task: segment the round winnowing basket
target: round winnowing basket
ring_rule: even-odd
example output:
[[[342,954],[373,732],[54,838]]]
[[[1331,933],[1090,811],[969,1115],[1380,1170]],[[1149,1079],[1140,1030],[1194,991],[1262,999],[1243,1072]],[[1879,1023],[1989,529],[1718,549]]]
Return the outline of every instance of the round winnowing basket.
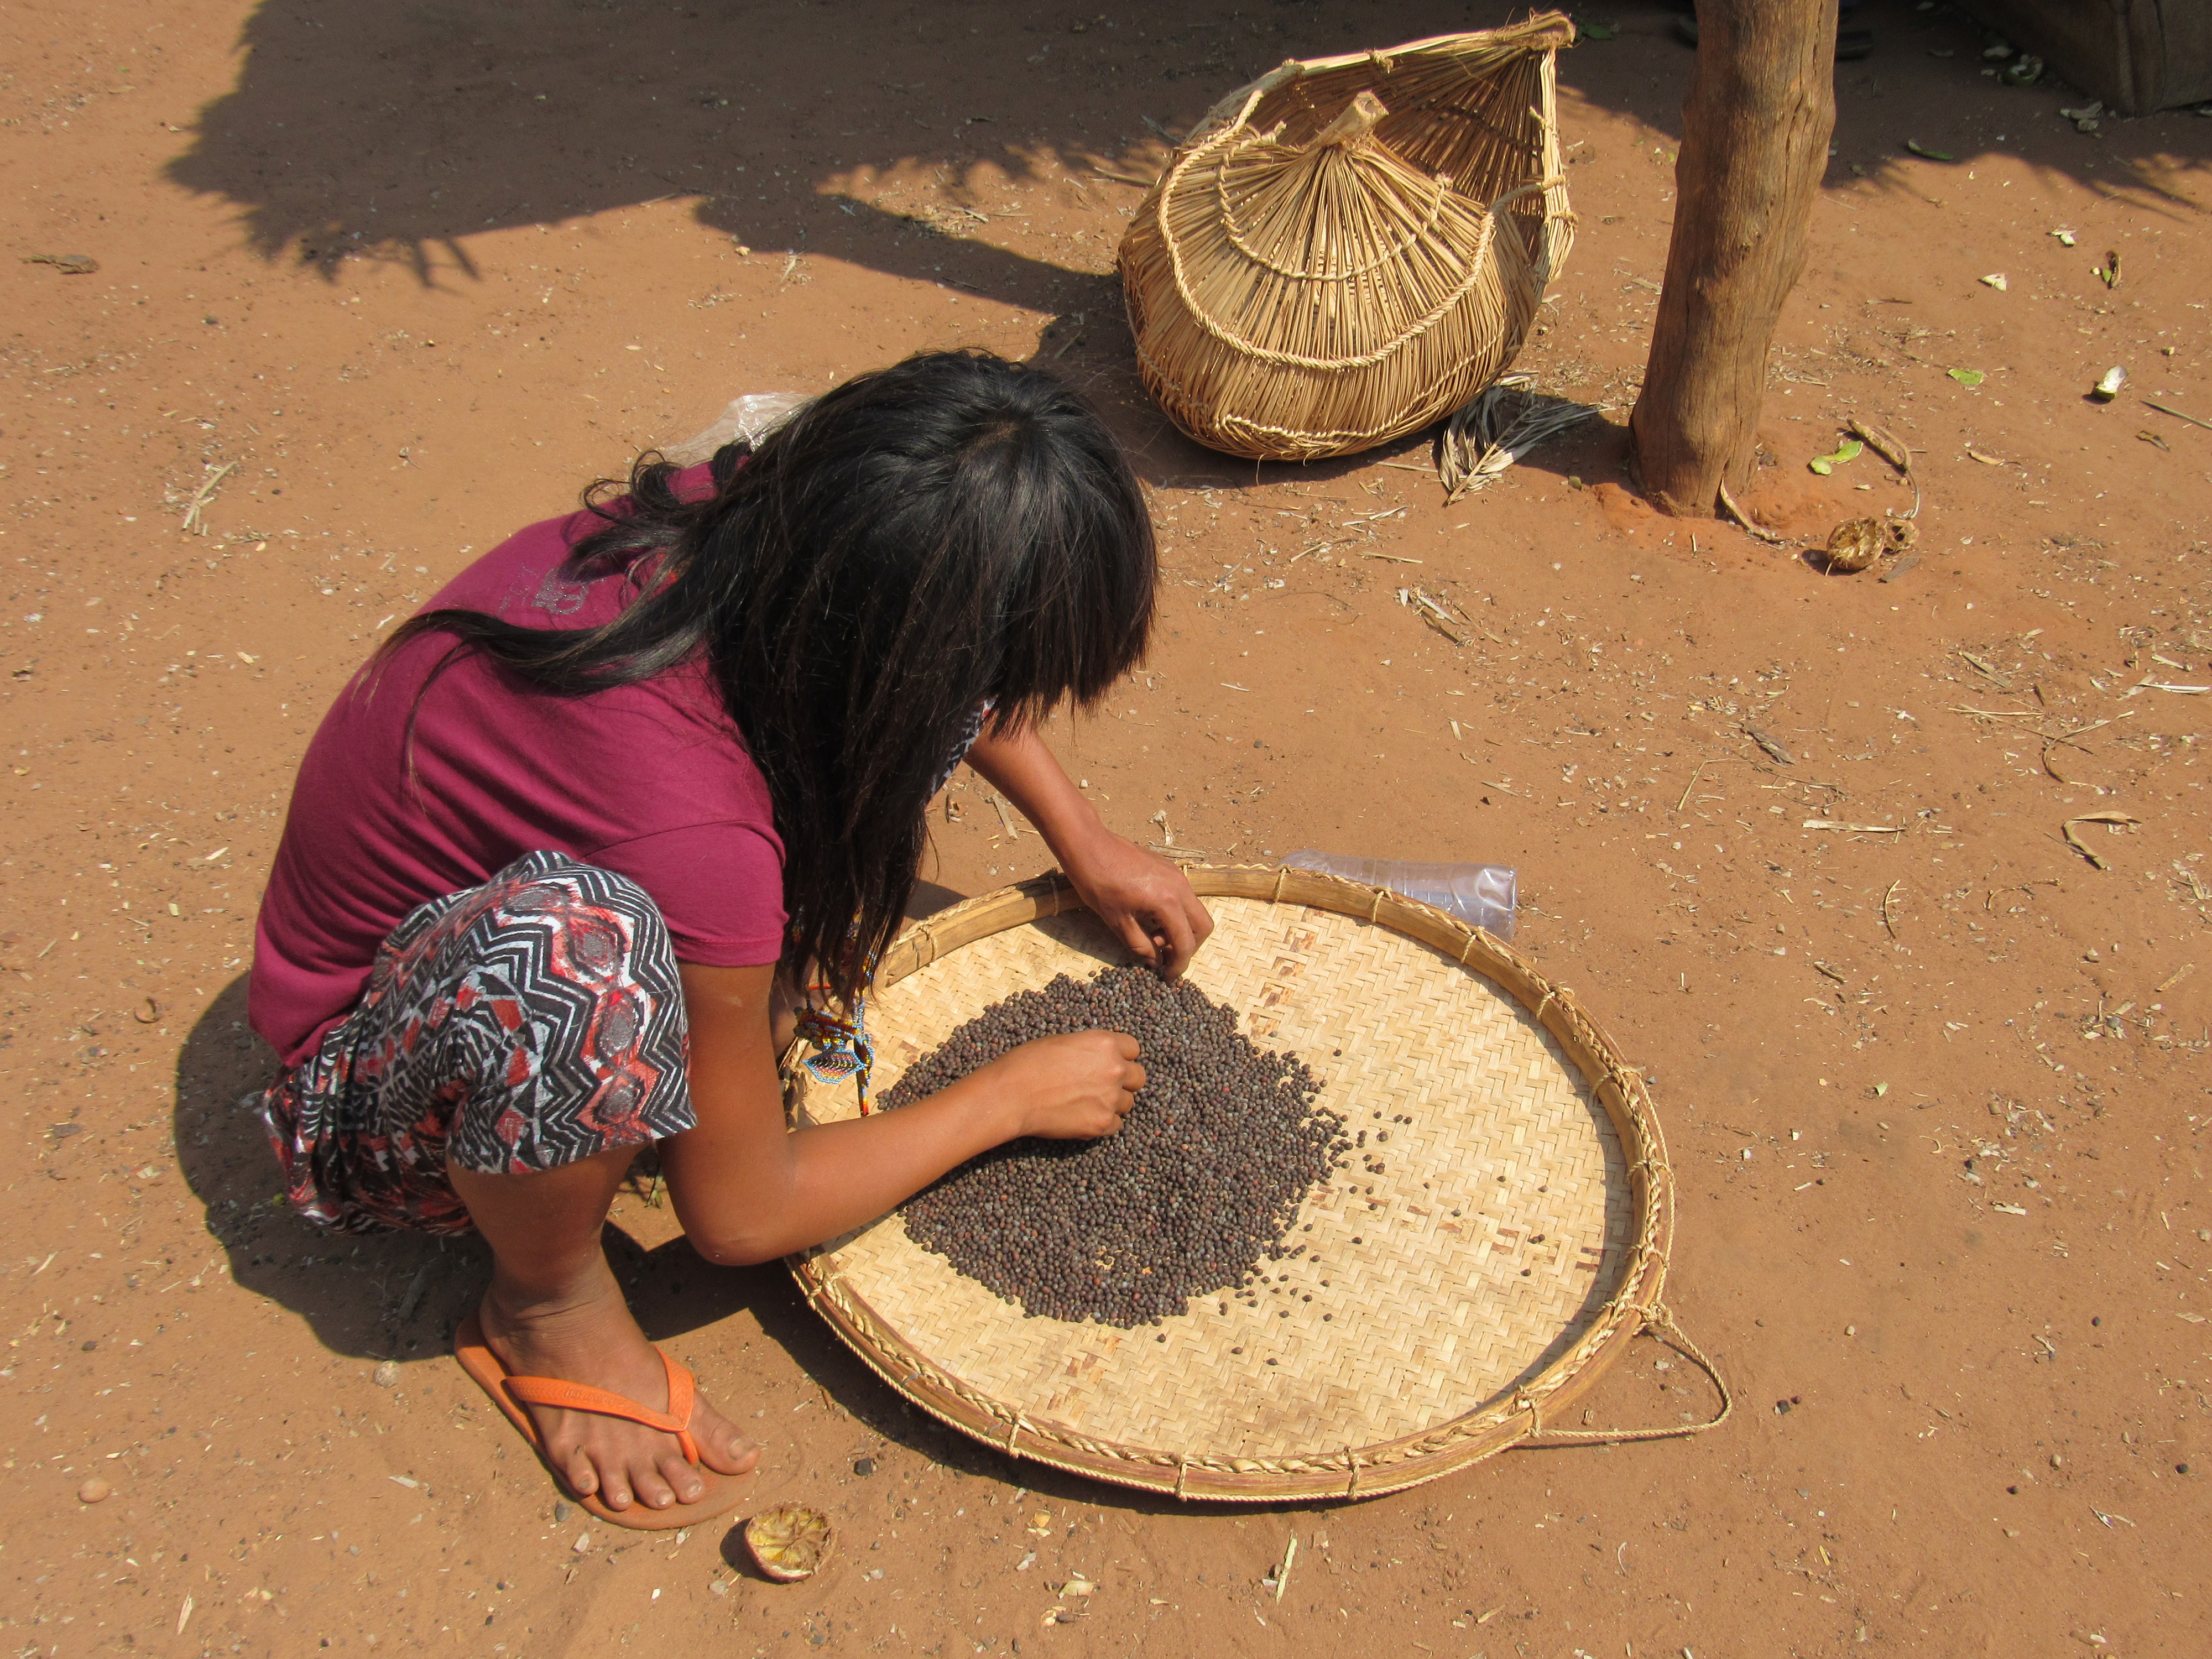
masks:
[[[1236,455],[1301,461],[1359,452],[1419,428],[1462,406],[1511,362],[1572,242],[1555,118],[1555,52],[1575,38],[1572,22],[1553,11],[1508,28],[1431,39],[1340,58],[1286,64],[1219,102],[1188,137],[1136,212],[1118,256],[1140,369],[1148,388],[1174,422],[1199,442]]]
[[[1028,1316],[908,1238],[896,1212],[791,1261],[806,1297],[890,1386],[940,1419],[1004,1451],[1109,1481],[1195,1498],[1275,1501],[1379,1494],[1434,1479],[1516,1443],[1655,1437],[1711,1426],[1712,1423],[1592,1433],[1551,1427],[1641,1328],[1663,1335],[1712,1374],[1660,1303],[1674,1212],[1672,1176],[1644,1081],[1573,1000],[1489,934],[1383,890],[1299,869],[1197,868],[1187,872],[1217,925],[1187,972],[1261,1047],[1293,1051],[1325,1082],[1320,1102],[1358,1127],[1390,1128],[1382,1175],[1350,1164],[1308,1195],[1291,1228],[1311,1257],[1291,1296],[1194,1297],[1185,1313],[1136,1330]],[[869,1007],[879,1090],[988,1005],[1063,973],[1085,979],[1130,957],[1056,877],[973,899],[915,926],[888,953]],[[859,1106],[849,1085],[807,1086],[796,1109],[816,1122],[853,1115]]]

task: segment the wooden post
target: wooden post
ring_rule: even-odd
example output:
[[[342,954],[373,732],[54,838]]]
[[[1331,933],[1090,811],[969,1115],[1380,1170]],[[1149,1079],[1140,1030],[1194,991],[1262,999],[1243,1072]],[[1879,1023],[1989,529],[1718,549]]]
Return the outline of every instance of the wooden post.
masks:
[[[1644,490],[1663,512],[1678,516],[1712,516],[1723,492],[1739,502],[1750,483],[1770,346],[1783,304],[1802,272],[1809,213],[1825,171],[1834,118],[1833,71],[1838,9],[1835,0],[1699,0],[1697,60],[1683,112],[1684,134],[1676,171],[1678,196],[1666,274],[1643,389],[1630,422]]]

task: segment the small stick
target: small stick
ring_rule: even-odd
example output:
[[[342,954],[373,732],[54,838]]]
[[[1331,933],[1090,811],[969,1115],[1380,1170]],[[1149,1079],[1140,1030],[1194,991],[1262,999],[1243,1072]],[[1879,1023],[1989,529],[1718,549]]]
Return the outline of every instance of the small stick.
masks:
[[[2154,994],[2164,994],[2187,976],[2193,969],[2193,963],[2186,963],[2154,988]]]
[[[1285,1592],[1291,1570],[1297,1552],[1298,1544],[1296,1536],[1292,1535],[1289,1540],[1284,1559],[1276,1573],[1274,1599],[1279,1602]]]
[[[2150,407],[2190,423],[2212,431],[2212,422],[2203,420],[2146,398],[2143,402]]]
[[[1893,926],[1891,913],[1892,902],[1901,883],[1901,878],[1892,883],[1883,897],[1881,908],[1881,918],[1885,929],[1894,942],[1897,937]]]
[[[1011,842],[1019,839],[1019,831],[1008,817],[1003,803],[995,793],[989,798]]]
[[[1363,551],[1361,556],[1412,564],[1421,564],[1425,562],[1422,559],[1373,551]]]
[[[1778,546],[1787,545],[1786,539],[1754,522],[1733,499],[1725,485],[1722,485],[1718,493],[1719,502],[1741,526],[1758,539],[1769,544]]]
[[[240,465],[236,460],[223,465],[204,479],[187,506],[181,527],[185,532],[206,534],[203,515],[205,506],[209,504],[215,490],[225,477]]]
[[[1701,760],[1693,769],[1692,774],[1674,810],[1678,813],[1683,811],[1692,791],[1695,788],[1706,762]]]
[[[2142,820],[2133,815],[2115,810],[2077,816],[2064,821],[2062,825],[2063,839],[2099,870],[2108,870],[2111,866],[2075,834],[2074,826],[2078,823],[2093,823],[2126,827],[2140,824]]]

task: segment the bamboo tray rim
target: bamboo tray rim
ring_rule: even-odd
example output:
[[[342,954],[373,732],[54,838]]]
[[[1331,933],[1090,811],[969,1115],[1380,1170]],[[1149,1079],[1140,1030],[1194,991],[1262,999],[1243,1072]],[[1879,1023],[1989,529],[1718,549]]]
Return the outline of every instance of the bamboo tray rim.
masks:
[[[913,1346],[830,1264],[826,1245],[786,1259],[803,1294],[842,1340],[896,1393],[949,1426],[1005,1453],[1109,1483],[1197,1500],[1264,1503],[1377,1496],[1439,1478],[1516,1445],[1626,1442],[1681,1437],[1718,1427],[1732,1413],[1733,1399],[1718,1370],[1677,1327],[1662,1297],[1675,1218],[1675,1184],[1646,1084],[1568,988],[1552,982],[1504,942],[1434,908],[1377,887],[1291,866],[1184,866],[1195,894],[1299,905],[1362,920],[1428,945],[1511,995],[1571,1060],[1620,1140],[1630,1187],[1633,1233],[1611,1294],[1583,1334],[1506,1398],[1393,1440],[1291,1456],[1241,1458],[1141,1447],[1031,1421],[1018,1408],[954,1376]],[[1721,1407],[1709,1420],[1646,1428],[1566,1430],[1552,1427],[1639,1333],[1651,1333],[1689,1358],[1715,1384]],[[886,952],[877,982],[885,988],[972,941],[1030,922],[1085,909],[1068,880],[1057,871],[957,903],[910,927]]]

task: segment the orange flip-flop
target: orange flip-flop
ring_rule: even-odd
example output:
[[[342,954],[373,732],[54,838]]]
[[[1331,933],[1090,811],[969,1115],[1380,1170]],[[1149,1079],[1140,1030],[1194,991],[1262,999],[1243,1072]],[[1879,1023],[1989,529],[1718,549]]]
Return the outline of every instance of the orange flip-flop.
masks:
[[[454,1338],[454,1354],[462,1369],[484,1390],[525,1437],[562,1490],[596,1518],[631,1530],[676,1529],[722,1516],[742,1503],[757,1484],[757,1469],[733,1477],[700,1466],[699,1449],[689,1428],[696,1397],[695,1381],[690,1370],[656,1347],[666,1371],[670,1408],[664,1413],[606,1390],[562,1380],[511,1374],[485,1341],[478,1315],[472,1312],[460,1323]],[[562,1474],[547,1461],[544,1442],[527,1409],[528,1404],[586,1411],[631,1421],[675,1436],[684,1455],[707,1482],[706,1494],[696,1501],[657,1510],[639,1500],[623,1511],[609,1508],[599,1497],[574,1494]]]

